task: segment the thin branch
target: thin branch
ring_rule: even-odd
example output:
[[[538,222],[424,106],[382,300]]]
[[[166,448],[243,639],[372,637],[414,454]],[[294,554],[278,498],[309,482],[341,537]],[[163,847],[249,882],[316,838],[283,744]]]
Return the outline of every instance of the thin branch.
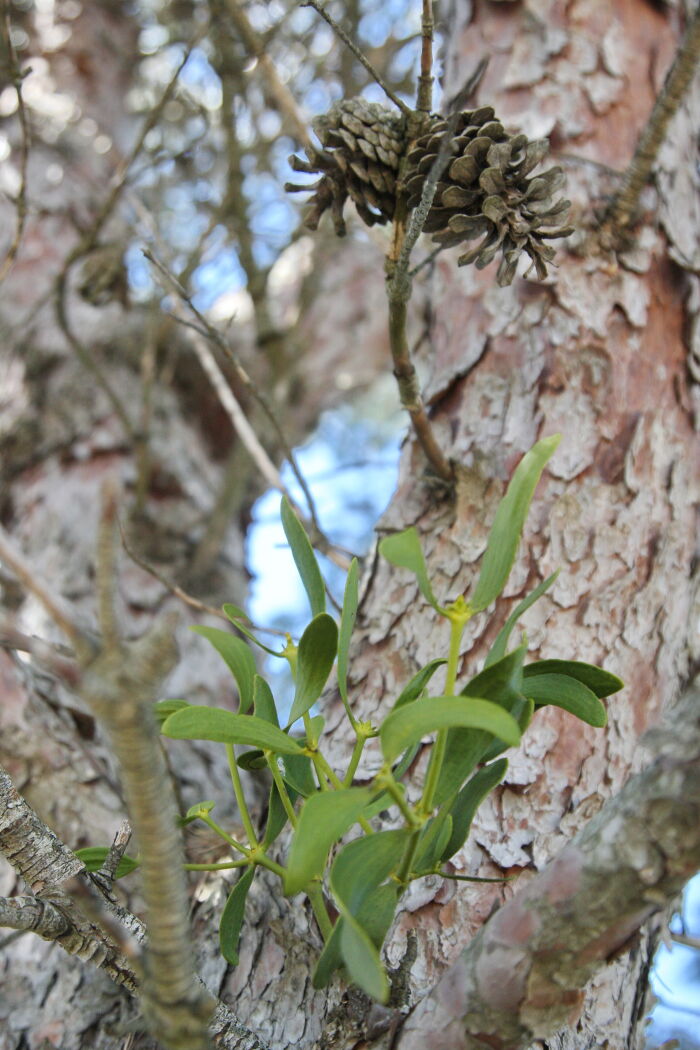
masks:
[[[664,140],[669,123],[677,111],[700,63],[700,5],[696,5],[696,9],[689,22],[663,86],[657,98],[648,121],[640,136],[635,153],[623,178],[623,182],[610,207],[603,226],[615,232],[624,231],[634,221],[641,193],[649,178],[659,150]]]
[[[238,33],[248,53],[257,60],[258,66],[264,78],[270,95],[274,100],[281,116],[295,138],[304,146],[311,146],[311,141],[305,121],[291,92],[281,80],[273,62],[266,50],[265,45],[252,26],[238,0],[225,0],[228,11]]]
[[[21,652],[26,652],[46,670],[60,678],[68,684],[74,686],[78,683],[80,671],[72,649],[63,645],[50,643],[35,636],[30,636],[18,630],[11,624],[4,620],[0,620],[0,648],[10,651]]]
[[[454,135],[463,103],[475,89],[484,74],[488,59],[483,59],[469,78],[454,102],[454,111],[449,118],[435,159],[425,181],[419,203],[413,212],[407,232],[405,208],[399,197],[392,249],[387,260],[387,294],[389,305],[389,329],[392,358],[402,406],[407,410],[417,439],[435,473],[450,485],[454,478],[453,468],[439,446],[426,411],[406,336],[407,308],[412,292],[412,274],[409,270],[410,256],[430,212],[440,179],[452,156]]]
[[[432,51],[434,30],[433,0],[423,0],[422,9],[421,32],[421,49],[420,72],[418,87],[418,94],[416,107],[419,112],[430,113],[432,108],[432,93],[433,77],[432,73],[433,61]]]
[[[670,938],[672,942],[700,950],[700,937],[694,937],[682,934],[670,933]]]
[[[20,184],[15,201],[16,211],[15,231],[0,268],[0,284],[5,279],[18,253],[24,230],[27,213],[27,174],[30,140],[30,130],[22,92],[22,81],[23,77],[12,40],[9,8],[6,8],[4,23],[9,70],[17,99],[17,111],[21,134],[21,139],[19,163]]]
[[[24,556],[17,549],[1,524],[0,526],[0,562],[5,562],[25,588],[37,598],[48,614],[69,640],[76,655],[80,660],[88,659],[95,653],[86,635],[79,627],[61,598],[51,593],[49,589],[37,579],[36,575]]]
[[[229,345],[218,330],[210,324],[172,273],[148,249],[144,249],[144,254],[177,294],[183,303],[174,302],[173,313],[178,321],[183,315],[182,303],[187,306],[211,342],[231,361],[237,376],[261,407],[274,429],[283,454],[287,460],[304,494],[310,518],[311,541],[338,566],[347,570],[349,563],[346,558],[338,554],[336,549],[321,530],[312,495],[292,449],[285,437],[275,413],[265,396],[252,380]],[[248,421],[206,342],[196,329],[192,335],[192,344],[206,373],[246,447],[269,484],[287,496],[292,506],[298,511],[298,505],[288,491],[279,472],[260,442]]]
[[[346,46],[384,92],[390,100],[404,115],[409,116],[412,112],[411,108],[404,103],[389,87],[381,76],[374,68],[358,46],[349,36],[346,32],[332,17],[327,11],[324,3],[319,0],[302,0],[299,6],[309,6],[314,8]]]

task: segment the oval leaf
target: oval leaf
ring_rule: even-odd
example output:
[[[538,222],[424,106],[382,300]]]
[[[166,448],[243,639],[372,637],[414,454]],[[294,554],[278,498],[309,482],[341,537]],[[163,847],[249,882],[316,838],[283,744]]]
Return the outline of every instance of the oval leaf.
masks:
[[[303,754],[285,755],[283,759],[284,772],[283,776],[286,783],[290,786],[300,795],[305,798],[311,796],[318,789],[313,777],[311,757]]]
[[[255,869],[252,865],[239,879],[229,895],[221,917],[219,929],[219,941],[221,953],[228,963],[233,966],[237,965],[239,961],[238,946],[245,910],[246,898],[255,874]]]
[[[537,442],[525,455],[514,472],[506,493],[498,507],[485,552],[475,592],[469,603],[474,613],[483,610],[500,595],[510,573],[518,547],[522,530],[535,489],[544,468],[556,449],[561,439],[561,435],[553,435]]]
[[[304,529],[285,496],[281,502],[281,518],[284,531],[303,585],[308,597],[313,618],[325,611],[325,585],[312,546]]]
[[[177,739],[196,739],[209,740],[230,744],[243,744],[281,754],[294,755],[302,753],[299,745],[280,729],[261,719],[251,716],[236,714],[217,708],[202,706],[191,706],[170,716],[163,725],[162,732],[166,737]]]
[[[88,872],[96,872],[101,869],[110,851],[110,847],[93,846],[75,850],[75,855],[84,865]],[[115,879],[119,879],[131,873],[140,866],[140,862],[124,853],[118,864],[115,873]]]
[[[333,665],[337,651],[338,633],[335,621],[327,613],[321,613],[312,620],[305,630],[299,642],[297,657],[297,668],[294,699],[290,713],[288,727],[309,710],[319,697],[325,685]]]
[[[377,950],[369,936],[352,916],[343,916],[343,922],[340,929],[340,950],[344,963],[351,978],[365,993],[380,1003],[386,1003],[389,995],[389,986],[388,979]]]
[[[598,667],[584,662],[556,660],[544,660],[535,662],[526,666],[523,673],[525,678],[547,674],[557,674],[564,675],[582,682],[599,698],[606,697],[619,691],[624,687],[624,683],[616,676]]]
[[[511,746],[517,746],[520,742],[520,732],[517,722],[502,708],[496,704],[483,699],[470,697],[438,697],[418,700],[391,713],[382,726],[380,732],[382,747],[386,760],[391,761],[407,747],[429,733],[454,727],[471,728],[485,730]]]
[[[604,706],[592,690],[575,678],[559,674],[542,674],[524,677],[523,686],[524,694],[535,702],[536,707],[551,705],[559,707],[571,713],[588,724],[597,728],[603,728],[607,723],[607,714]]]
[[[394,916],[399,889],[398,885],[386,884],[368,894],[355,917],[374,945],[379,950],[383,943]],[[343,965],[343,959],[340,947],[340,936],[344,920],[341,915],[337,920],[332,932],[320,956],[312,978],[313,987],[324,988],[330,980],[334,971]]]
[[[358,610],[358,561],[354,557],[351,562],[346,581],[345,587],[338,642],[338,657],[337,678],[339,691],[344,704],[348,709],[347,679],[348,657],[350,641]]]
[[[254,675],[253,694],[253,708],[255,717],[262,719],[279,728],[279,724],[274,697],[268,683],[259,674]]]
[[[239,767],[249,772],[256,771],[268,768],[267,759],[263,750],[256,748],[256,749],[244,752],[236,756],[236,762]]]
[[[348,829],[357,820],[372,797],[372,791],[368,788],[350,788],[336,791],[317,793],[308,798],[301,810],[289,853],[285,878],[285,894],[292,895],[301,891],[314,878],[319,878],[323,873],[330,848]]]
[[[379,545],[379,551],[390,563],[398,567],[407,568],[415,574],[420,591],[423,596],[435,609],[439,609],[437,602],[432,590],[422,549],[416,528],[412,526],[402,532],[391,535],[382,539]]]
[[[256,671],[255,661],[248,645],[240,639],[226,631],[216,628],[200,625],[192,626],[191,630],[205,638],[213,645],[224,660],[233,674],[237,684],[240,698],[240,712],[243,713],[249,709],[253,702],[253,682]]]
[[[477,809],[483,800],[504,778],[508,765],[507,759],[501,759],[478,771],[461,790],[447,808],[452,820],[451,833],[439,856],[442,861],[449,859],[460,849],[466,840]]]

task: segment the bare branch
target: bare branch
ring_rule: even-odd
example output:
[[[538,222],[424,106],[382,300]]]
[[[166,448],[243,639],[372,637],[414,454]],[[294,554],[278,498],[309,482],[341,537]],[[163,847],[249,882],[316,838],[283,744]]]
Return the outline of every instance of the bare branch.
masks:
[[[299,6],[310,6],[316,10],[346,46],[379,86],[394,105],[405,115],[410,115],[412,111],[388,86],[382,77],[374,68],[358,46],[332,17],[327,11],[324,3],[319,0],[302,0]]]
[[[663,86],[657,98],[648,121],[639,138],[636,150],[624,176],[622,184],[611,205],[603,227],[620,233],[634,221],[641,193],[649,178],[659,150],[664,140],[668,125],[678,109],[688,89],[700,63],[700,6],[696,5],[695,11],[689,22]]]
[[[433,59],[432,49],[434,29],[433,0],[423,0],[422,9],[421,34],[421,49],[420,72],[418,87],[418,94],[416,107],[419,112],[430,113],[432,106],[432,93],[433,77],[432,73]]]
[[[38,599],[48,614],[70,641],[77,657],[82,660],[91,658],[94,651],[86,635],[78,626],[72,614],[66,607],[62,599],[55,595],[41,582],[37,578],[33,570],[24,557],[18,550],[2,526],[0,524],[0,561],[5,562],[26,589]]]

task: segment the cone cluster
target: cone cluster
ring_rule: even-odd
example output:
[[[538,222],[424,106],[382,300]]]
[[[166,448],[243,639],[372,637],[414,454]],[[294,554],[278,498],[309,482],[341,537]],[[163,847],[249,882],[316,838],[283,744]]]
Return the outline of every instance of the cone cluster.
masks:
[[[522,252],[530,258],[539,278],[545,277],[555,249],[545,241],[568,236],[574,228],[562,224],[571,203],[554,197],[564,184],[564,172],[556,167],[534,177],[530,175],[548,153],[547,139],[529,141],[524,134],[510,135],[496,118],[492,106],[461,113],[453,134],[450,161],[440,179],[424,228],[440,246],[450,247],[482,237],[478,245],[461,254],[457,264],[485,267],[500,253],[501,257],[497,278],[499,285],[511,284]],[[313,192],[304,220],[306,225],[315,230],[323,213],[330,209],[337,233],[344,234],[343,207],[350,196],[365,224],[385,224],[394,218],[399,170],[406,146],[404,118],[379,105],[355,99],[337,103],[312,124],[324,149],[306,151],[307,159],[289,158],[295,170],[322,175],[312,186],[287,185],[289,190]],[[419,203],[427,176],[432,169],[448,126],[446,118],[433,116],[428,131],[410,145],[401,181],[411,209]]]

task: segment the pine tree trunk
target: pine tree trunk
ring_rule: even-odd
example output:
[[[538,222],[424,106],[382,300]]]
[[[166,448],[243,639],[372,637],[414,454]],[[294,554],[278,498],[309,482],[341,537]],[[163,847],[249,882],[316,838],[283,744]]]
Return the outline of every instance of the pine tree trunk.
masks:
[[[609,4],[537,0],[524,4],[451,1],[445,12],[445,97],[452,97],[484,53],[492,58],[478,100],[494,104],[503,122],[536,138],[548,134],[567,174],[577,233],[558,254],[558,268],[544,284],[518,278],[510,289],[496,289],[492,270],[456,269],[452,251],[438,257],[432,273],[426,363],[433,421],[444,451],[458,464],[456,501],[434,486],[412,440],[403,449],[399,485],[378,531],[418,526],[439,601],[451,599],[471,586],[495,507],[518,458],[539,436],[560,431],[564,437],[539,490],[504,601],[469,625],[462,671],[475,671],[513,603],[558,567],[562,572],[551,590],[524,618],[531,658],[560,657],[593,661],[624,678],[626,690],[610,700],[608,730],[591,730],[552,708],[538,714],[511,764],[505,784],[479,812],[472,837],[454,863],[462,874],[516,877],[508,884],[449,884],[433,878],[412,885],[386,952],[395,987],[390,1008],[377,1007],[336,981],[327,993],[312,990],[309,974],[321,942],[311,915],[264,876],[253,885],[238,969],[228,970],[218,954],[216,927],[227,886],[211,875],[196,883],[193,924],[203,978],[272,1049],[340,1050],[361,1045],[471,1049],[459,1021],[464,1007],[459,991],[435,1001],[430,993],[496,907],[522,889],[646,762],[640,738],[686,685],[700,656],[692,615],[697,608],[696,527],[700,280],[700,206],[692,150],[700,117],[698,80],[671,127],[632,247],[616,256],[599,243],[599,220],[652,106],[680,34],[683,10],[634,0]],[[3,427],[3,518],[40,574],[92,619],[91,562],[99,483],[109,470],[130,476],[132,455],[108,401],[68,351],[48,307],[34,321],[15,411]],[[70,848],[110,839],[123,813],[118,773],[89,712],[53,680],[0,653],[5,694],[0,712],[0,757],[17,787]],[[128,998],[104,977],[45,942],[25,936],[3,951],[0,1050],[53,1045],[65,1050],[117,1050],[125,1045],[119,1019],[132,1013]],[[357,715],[375,721],[418,667],[445,650],[445,633],[406,576],[369,558],[350,676]],[[156,391],[155,471],[145,535],[166,574],[182,579],[223,469],[212,461],[212,434],[194,423],[186,401],[171,389]],[[641,1048],[647,975],[655,942],[653,925],[594,978],[560,1034],[532,1044],[550,1050]],[[72,298],[75,322],[104,353],[104,365],[128,405],[140,398],[139,351],[151,320],[132,309],[125,340],[123,314],[113,306],[113,331],[94,330],[95,314]],[[183,623],[178,635],[182,656],[168,693],[200,699],[222,694],[227,679],[196,656],[201,652]],[[228,798],[226,775],[210,749],[181,744],[174,753],[187,797]],[[218,560],[210,568],[208,600],[243,601],[243,510],[230,526]],[[123,576],[123,615],[133,636],[172,603],[151,580],[132,567]],[[101,55],[99,84],[111,60],[98,49],[119,30],[128,54],[130,27],[97,4],[79,22],[86,54]],[[326,325],[312,346],[318,370],[337,367],[343,348]],[[338,757],[349,754],[338,697],[328,696],[325,711]],[[26,631],[47,635],[50,627],[17,593]],[[6,303],[31,305],[25,273],[16,270]],[[126,88],[128,69],[121,66],[101,103],[100,122],[109,120],[109,98]],[[385,346],[379,303],[363,345]],[[10,868],[0,867],[0,896],[21,892]],[[378,258],[357,280],[375,290],[382,265]],[[19,351],[7,356],[8,374],[22,374]],[[294,423],[302,433],[321,407],[316,405]],[[12,325],[22,313],[5,305],[2,322]],[[113,113],[113,138],[124,135],[121,114]],[[307,389],[322,389],[309,364]],[[47,254],[48,228],[36,225]],[[56,275],[45,255],[46,285]],[[255,482],[240,497],[248,508]]]

